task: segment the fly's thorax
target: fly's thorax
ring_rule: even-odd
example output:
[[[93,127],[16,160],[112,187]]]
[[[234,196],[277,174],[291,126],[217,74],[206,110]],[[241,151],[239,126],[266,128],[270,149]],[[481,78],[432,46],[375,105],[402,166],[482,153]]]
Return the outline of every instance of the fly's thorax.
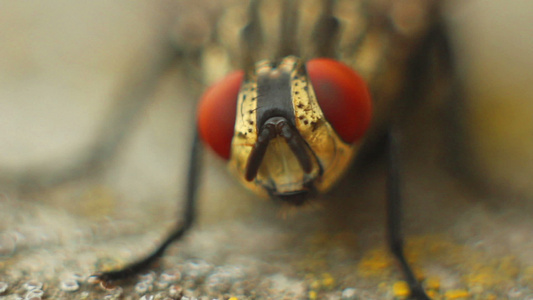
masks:
[[[234,137],[232,141],[229,168],[246,187],[260,195],[268,195],[281,198],[285,195],[309,192],[324,192],[330,188],[348,168],[356,150],[356,146],[343,142],[326,119],[320,107],[302,61],[290,55],[276,65],[268,61],[262,61],[256,64],[255,71],[247,75],[242,85],[238,98]],[[275,133],[268,140],[264,155],[260,155],[260,161],[250,161],[257,157],[256,152],[264,143],[262,136],[266,136],[264,132],[266,127],[271,128],[273,119],[283,121],[275,125],[288,127],[288,134]],[[253,178],[246,178],[252,164],[259,164]],[[294,143],[301,146],[290,145]],[[302,163],[302,155],[305,159]]]

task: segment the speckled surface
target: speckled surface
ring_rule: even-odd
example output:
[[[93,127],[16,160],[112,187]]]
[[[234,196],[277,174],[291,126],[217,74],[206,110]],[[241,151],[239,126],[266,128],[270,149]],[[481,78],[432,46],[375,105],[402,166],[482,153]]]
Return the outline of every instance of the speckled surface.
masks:
[[[10,184],[3,184],[0,197],[0,299],[175,299],[181,297],[208,299],[399,299],[405,293],[400,272],[386,250],[384,238],[384,168],[379,162],[361,174],[351,174],[331,193],[313,205],[298,211],[282,208],[249,194],[227,175],[222,162],[207,154],[200,196],[199,221],[184,240],[171,247],[161,263],[150,272],[108,291],[87,279],[95,271],[123,264],[148,252],[173,224],[180,212],[194,100],[177,71],[162,82],[150,107],[117,157],[97,176],[48,190],[22,196]],[[126,70],[140,70],[139,55],[151,51],[150,44],[157,34],[157,8],[123,1],[115,4],[99,1],[81,7],[56,1],[35,16],[36,8],[14,3],[8,15],[3,9],[1,28],[15,28],[8,36],[10,44],[2,50],[0,90],[2,131],[0,135],[0,165],[11,170],[35,165],[58,166],[71,163],[76,153],[87,148],[117,83]],[[523,145],[500,140],[507,148],[482,135],[491,130],[492,123],[474,123],[484,175],[502,191],[491,195],[472,189],[469,183],[446,168],[434,124],[438,113],[430,111],[416,117],[405,126],[402,152],[406,203],[407,254],[429,293],[437,299],[529,299],[533,297],[533,229],[531,195],[526,178],[533,173],[526,168],[533,152]],[[520,116],[516,111],[526,112],[531,108],[519,100],[517,108],[500,117],[517,123]],[[476,9],[467,7],[466,11],[454,12],[466,20]],[[489,117],[488,102],[479,102]],[[528,132],[528,123],[522,123],[519,132]],[[97,24],[90,21],[95,14],[102,18]]]

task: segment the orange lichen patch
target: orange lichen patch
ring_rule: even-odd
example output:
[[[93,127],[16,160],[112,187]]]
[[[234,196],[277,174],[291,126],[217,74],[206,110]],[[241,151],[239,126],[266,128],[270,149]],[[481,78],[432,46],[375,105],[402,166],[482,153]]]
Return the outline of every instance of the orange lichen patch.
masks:
[[[432,299],[439,299],[441,298],[437,298],[438,292],[437,292],[434,290],[430,290],[426,291],[426,294]]]
[[[463,254],[464,249],[463,247],[454,243],[444,236],[440,235],[424,235],[420,236],[410,237],[406,242],[406,256],[409,261],[416,261],[422,259],[431,259],[445,255],[453,260],[465,257]]]
[[[329,273],[323,273],[321,277],[321,286],[326,289],[332,289],[336,284],[336,282],[332,275]]]
[[[472,263],[465,262],[466,265],[472,270],[462,278],[468,286],[474,287],[480,287],[484,289],[490,289],[499,286],[512,285],[516,278],[520,272],[520,268],[514,257],[509,256],[501,258],[494,258],[489,260],[479,261]]]
[[[425,283],[427,288],[430,289],[435,290],[439,290],[441,286],[440,279],[436,277],[429,277],[426,281]]]
[[[410,290],[408,284],[404,281],[399,281],[393,284],[393,292],[395,297],[399,297],[403,298],[409,296],[410,294]]]
[[[523,268],[514,256],[499,257],[453,241],[450,237],[443,235],[426,235],[406,238],[406,255],[416,276],[422,283],[429,296],[434,299],[468,299],[475,296],[489,299],[510,287],[515,286],[517,281],[533,277],[533,267],[528,271]],[[330,257],[335,249],[344,245],[341,240],[352,239],[349,235],[337,235],[317,234],[310,242],[309,253],[303,258],[304,271],[309,274],[306,280],[309,284],[309,290],[314,292],[320,297],[321,293],[329,290],[339,284],[332,275],[323,272],[332,266]],[[407,297],[409,291],[404,282],[394,282],[402,275],[387,247],[383,245],[366,251],[355,266],[357,275],[370,280],[379,280],[380,291],[391,290],[397,298]],[[447,279],[447,272],[439,273],[441,269],[455,273],[453,282]],[[353,272],[351,268],[343,271]]]
[[[511,256],[501,257],[491,257],[487,254],[455,243],[447,237],[437,235],[435,236],[421,236],[409,238],[406,244],[406,253],[407,259],[411,262],[429,260],[437,260],[443,264],[453,266],[458,266],[467,273],[463,277],[465,284],[469,286],[477,286],[485,289],[506,284],[516,279],[520,272],[520,267],[515,258]]]
[[[319,276],[317,276],[309,274],[307,277],[307,281],[309,281],[309,289],[312,291],[319,292],[317,291],[332,290],[336,285],[336,281],[334,277],[329,273],[323,273]]]
[[[488,294],[485,299],[488,300],[495,300],[499,298],[494,294]]]
[[[360,261],[358,265],[358,270],[360,274],[366,277],[372,277],[377,276],[382,277],[389,276],[391,272],[391,268],[393,264],[393,259],[387,250],[383,248],[377,248],[379,249],[374,249],[367,252]]]
[[[498,269],[502,275],[511,278],[517,277],[519,275],[520,271],[519,263],[517,262],[516,257],[512,256],[506,256],[499,260]]]
[[[533,282],[533,266],[528,266],[530,267],[526,267],[523,271],[521,275],[521,281],[525,283],[529,283]]]
[[[432,294],[431,298],[456,299],[469,298],[473,295],[487,297],[497,290],[502,291],[509,287],[515,286],[518,279],[533,278],[533,266],[527,273],[514,256],[496,257],[490,254],[454,242],[448,237],[440,235],[427,235],[423,236],[411,237],[406,240],[406,255],[417,278],[422,281],[428,294]],[[375,277],[382,280],[386,279],[394,273],[400,271],[395,267],[394,259],[386,248],[381,247],[367,251],[359,262],[358,269],[360,275],[366,277]],[[449,287],[455,289],[442,291],[441,279],[432,275],[425,279],[426,272],[425,263],[434,266],[439,266],[459,273],[459,282]],[[394,292],[399,298],[402,294],[400,283],[396,283],[393,287]]]
[[[469,298],[471,294],[466,290],[459,289],[457,290],[452,290],[448,291],[444,294],[444,298],[447,299],[467,299]]]
[[[310,300],[314,300],[318,298],[318,295],[316,291],[309,291],[308,296]]]
[[[316,290],[320,289],[320,287],[321,285],[319,280],[314,280],[309,284],[309,288],[312,290]]]
[[[339,260],[339,252],[346,256],[346,253],[352,253],[354,249],[355,234],[344,232],[332,234],[329,234],[325,232],[317,232],[312,237],[307,240],[308,250],[302,258],[294,263],[296,268],[307,273],[320,273],[327,269],[332,261],[335,262]]]

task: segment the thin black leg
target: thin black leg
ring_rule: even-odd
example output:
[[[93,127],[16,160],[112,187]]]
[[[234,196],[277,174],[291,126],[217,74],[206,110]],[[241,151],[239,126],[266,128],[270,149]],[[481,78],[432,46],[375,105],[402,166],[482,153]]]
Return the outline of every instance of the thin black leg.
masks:
[[[258,51],[263,45],[264,39],[262,26],[261,26],[259,10],[261,4],[260,0],[251,0],[248,9],[248,23],[242,30],[240,34],[240,40],[242,51],[242,67],[247,73],[255,69],[255,64],[258,59]]]
[[[196,208],[195,209],[199,174],[201,169],[201,147],[197,130],[196,129],[190,155],[190,163],[188,171],[188,179],[183,219],[179,220],[175,227],[168,235],[158,248],[149,255],[120,269],[96,274],[94,276],[101,282],[108,285],[116,281],[129,278],[151,267],[153,263],[159,259],[164,253],[168,246],[174,242],[179,240],[190,228],[195,220]]]
[[[402,229],[402,199],[400,183],[400,168],[398,158],[398,138],[396,132],[391,128],[388,133],[388,166],[387,189],[387,221],[389,248],[398,261],[411,291],[411,298],[419,300],[430,299],[425,292],[419,281],[416,278],[411,268],[404,255],[404,243]]]
[[[438,69],[434,69],[435,63],[440,65],[441,78],[453,75],[451,71],[454,66],[451,57],[451,50],[448,45],[445,27],[440,19],[429,29],[427,34],[408,62],[403,89],[399,95],[395,110],[399,114],[391,122],[386,135],[388,147],[387,154],[388,158],[387,199],[387,217],[388,239],[391,251],[398,261],[411,291],[411,298],[419,300],[430,299],[415,276],[405,257],[404,250],[404,243],[402,229],[402,201],[400,167],[398,156],[399,147],[398,134],[394,126],[398,122],[396,118],[407,117],[410,110],[414,107],[419,106],[428,96],[428,92],[434,85],[438,77],[431,73]]]
[[[280,40],[277,52],[278,52],[276,57],[279,59],[289,55],[294,55],[299,56],[299,52],[298,41],[294,36],[297,31],[297,27],[299,14],[298,5],[299,0],[284,0],[282,4],[282,16],[280,20]]]
[[[322,12],[313,30],[314,55],[317,57],[322,57],[337,58],[338,55],[337,50],[339,35],[340,24],[338,19],[333,14],[335,1],[329,0],[322,0]]]

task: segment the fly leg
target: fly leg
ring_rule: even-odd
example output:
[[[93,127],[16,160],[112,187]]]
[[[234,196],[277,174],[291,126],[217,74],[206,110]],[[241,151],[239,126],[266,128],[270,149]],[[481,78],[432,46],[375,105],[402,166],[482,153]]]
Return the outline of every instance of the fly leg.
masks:
[[[317,57],[322,57],[337,58],[337,49],[340,25],[338,19],[333,14],[335,1],[331,0],[322,0],[322,12],[315,26],[313,31],[314,55]]]
[[[247,72],[252,72],[255,68],[255,63],[258,59],[258,52],[263,45],[263,31],[260,20],[259,9],[261,2],[260,0],[251,0],[248,9],[248,24],[240,31],[240,40],[242,51],[242,68]]]
[[[388,240],[391,251],[399,263],[411,291],[411,296],[413,299],[420,300],[430,299],[425,292],[419,281],[416,278],[412,269],[406,259],[404,253],[404,242],[402,228],[402,197],[400,185],[400,168],[398,158],[398,140],[397,133],[393,127],[388,131],[388,165],[387,188],[387,218]]]
[[[409,59],[405,75],[406,80],[395,104],[399,113],[397,117],[405,119],[411,108],[421,105],[432,89],[437,87],[438,80],[448,79],[451,84],[456,78],[447,78],[446,74],[452,74],[453,64],[450,57],[451,49],[443,47],[447,41],[445,26],[441,21],[436,21],[430,28],[420,45]],[[405,258],[402,228],[402,203],[400,169],[398,157],[399,146],[398,135],[396,127],[399,122],[398,118],[392,118],[388,131],[386,132],[388,164],[389,166],[387,184],[387,222],[389,246],[400,265],[411,291],[412,299],[430,299],[424,291],[421,285],[416,279],[412,270]],[[454,89],[454,85],[450,84],[445,86],[449,90]],[[442,72],[433,75],[440,68]]]
[[[282,0],[282,16],[280,20],[280,36],[278,52],[276,57],[279,59],[289,55],[293,55],[300,56],[297,40],[294,35],[297,31],[297,26],[299,14],[298,7],[298,0]]]
[[[176,241],[180,240],[183,236],[192,226],[196,215],[196,206],[199,174],[201,170],[201,155],[202,149],[199,138],[199,132],[195,130],[190,156],[188,172],[187,176],[188,180],[186,190],[186,197],[184,207],[183,218],[178,221],[174,228],[166,237],[162,243],[150,254],[143,258],[131,263],[120,269],[95,274],[96,279],[106,285],[111,285],[115,281],[127,279],[148,269],[164,254],[169,245]]]

